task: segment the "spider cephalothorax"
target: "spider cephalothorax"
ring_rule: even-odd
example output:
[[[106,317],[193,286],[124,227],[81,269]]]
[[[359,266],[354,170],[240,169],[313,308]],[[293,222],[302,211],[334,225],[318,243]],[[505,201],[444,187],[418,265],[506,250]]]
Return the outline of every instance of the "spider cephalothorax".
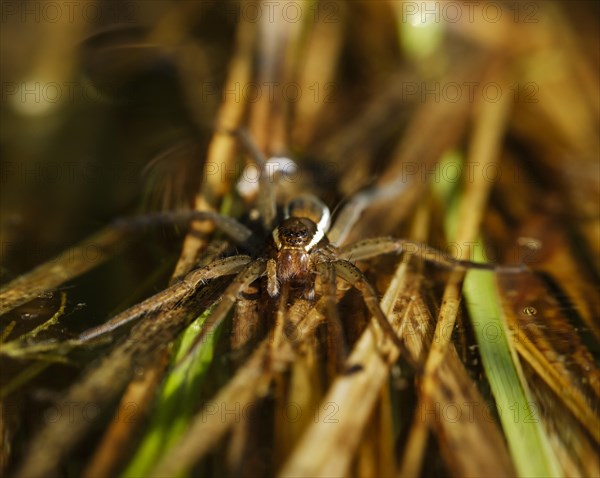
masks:
[[[268,292],[272,296],[278,295],[279,289],[279,283],[288,283],[294,287],[306,287],[307,290],[312,291],[315,262],[329,242],[326,236],[326,230],[329,226],[330,211],[322,202],[312,195],[303,195],[289,202],[285,210],[285,218],[272,230],[273,251],[267,265],[269,282]]]
[[[281,282],[289,282],[294,285],[306,284],[311,279],[309,273],[312,269],[312,252],[316,245],[325,245],[328,241],[324,234],[312,220],[302,217],[292,217],[285,220],[273,230],[273,239],[276,251],[274,257],[277,264],[277,276]]]

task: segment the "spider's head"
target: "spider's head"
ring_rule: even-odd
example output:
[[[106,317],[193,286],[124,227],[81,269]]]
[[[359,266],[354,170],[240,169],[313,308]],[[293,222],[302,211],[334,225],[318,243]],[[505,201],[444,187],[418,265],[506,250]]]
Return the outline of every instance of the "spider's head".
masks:
[[[284,220],[273,232],[273,239],[277,250],[296,250],[308,253],[325,237],[324,234],[313,221],[307,218],[295,217],[291,217]]]

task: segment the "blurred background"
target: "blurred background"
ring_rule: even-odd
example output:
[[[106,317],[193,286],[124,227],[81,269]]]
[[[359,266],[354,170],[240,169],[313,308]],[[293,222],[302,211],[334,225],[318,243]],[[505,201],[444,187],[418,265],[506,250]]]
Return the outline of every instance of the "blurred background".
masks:
[[[598,33],[595,2],[494,2],[475,5],[468,2],[277,2],[271,5],[230,2],[47,2],[7,1],[2,4],[2,177],[2,256],[6,275],[22,273],[115,216],[140,208],[167,209],[190,206],[199,186],[210,139],[222,101],[236,102],[241,116],[267,154],[287,149],[299,161],[322,162],[334,201],[381,173],[415,110],[427,103],[455,104],[455,119],[464,116],[465,97],[470,109],[483,94],[488,102],[510,95],[509,144],[533,175],[564,184],[570,196],[549,194],[545,200],[557,211],[582,219],[595,216],[597,184],[598,60]],[[484,62],[503,55],[511,75],[501,81],[483,79]],[[237,48],[238,61],[252,61],[252,72],[234,73],[232,61]],[[346,174],[344,164],[355,170],[344,185],[338,179]],[[247,31],[235,33],[240,20],[248,22]],[[335,136],[341,138],[335,146],[324,147]],[[377,100],[382,108],[368,109]],[[229,74],[231,85],[223,90]],[[431,131],[424,131],[435,144]]]

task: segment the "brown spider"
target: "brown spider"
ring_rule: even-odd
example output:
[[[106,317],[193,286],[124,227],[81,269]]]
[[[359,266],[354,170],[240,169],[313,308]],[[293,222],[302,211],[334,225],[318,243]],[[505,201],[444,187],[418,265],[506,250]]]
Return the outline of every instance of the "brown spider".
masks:
[[[196,345],[222,322],[236,302],[239,294],[252,283],[266,275],[267,291],[270,297],[277,297],[282,286],[299,292],[312,301],[315,296],[315,279],[319,277],[322,294],[336,340],[341,341],[339,351],[344,347],[336,307],[336,278],[341,278],[360,292],[369,311],[407,360],[411,361],[403,342],[395,333],[379,304],[377,292],[353,261],[370,259],[384,254],[405,252],[418,253],[426,260],[450,267],[473,268],[510,271],[523,271],[521,266],[500,266],[456,260],[420,243],[389,237],[373,238],[338,247],[343,242],[363,209],[377,199],[398,190],[398,185],[361,192],[346,204],[331,227],[331,211],[317,198],[306,193],[288,202],[283,212],[283,218],[274,226],[277,217],[273,179],[266,174],[267,160],[246,135],[239,132],[240,138],[262,171],[259,181],[258,204],[264,236],[260,237],[237,220],[212,212],[187,211],[152,214],[119,222],[120,227],[132,227],[159,222],[188,222],[192,220],[208,220],[250,255],[236,255],[215,261],[205,267],[192,271],[178,283],[118,315],[107,323],[83,333],[79,338],[87,340],[110,331],[151,311],[162,309],[198,291],[208,280],[235,274],[234,278],[224,292],[220,301],[207,320],[201,333],[196,340]]]

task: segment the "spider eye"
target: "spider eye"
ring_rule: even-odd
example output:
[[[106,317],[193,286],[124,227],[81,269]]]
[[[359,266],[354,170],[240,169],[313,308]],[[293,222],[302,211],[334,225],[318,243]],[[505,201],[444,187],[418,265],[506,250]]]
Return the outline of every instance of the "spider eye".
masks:
[[[294,245],[298,245],[304,242],[307,237],[309,231],[305,228],[301,228],[295,227],[293,228],[285,229],[282,233],[287,242]]]
[[[323,234],[319,231],[317,226],[309,219],[292,217],[285,220],[274,232],[275,243],[279,249],[287,247],[297,248],[300,247],[308,251],[323,238]]]

